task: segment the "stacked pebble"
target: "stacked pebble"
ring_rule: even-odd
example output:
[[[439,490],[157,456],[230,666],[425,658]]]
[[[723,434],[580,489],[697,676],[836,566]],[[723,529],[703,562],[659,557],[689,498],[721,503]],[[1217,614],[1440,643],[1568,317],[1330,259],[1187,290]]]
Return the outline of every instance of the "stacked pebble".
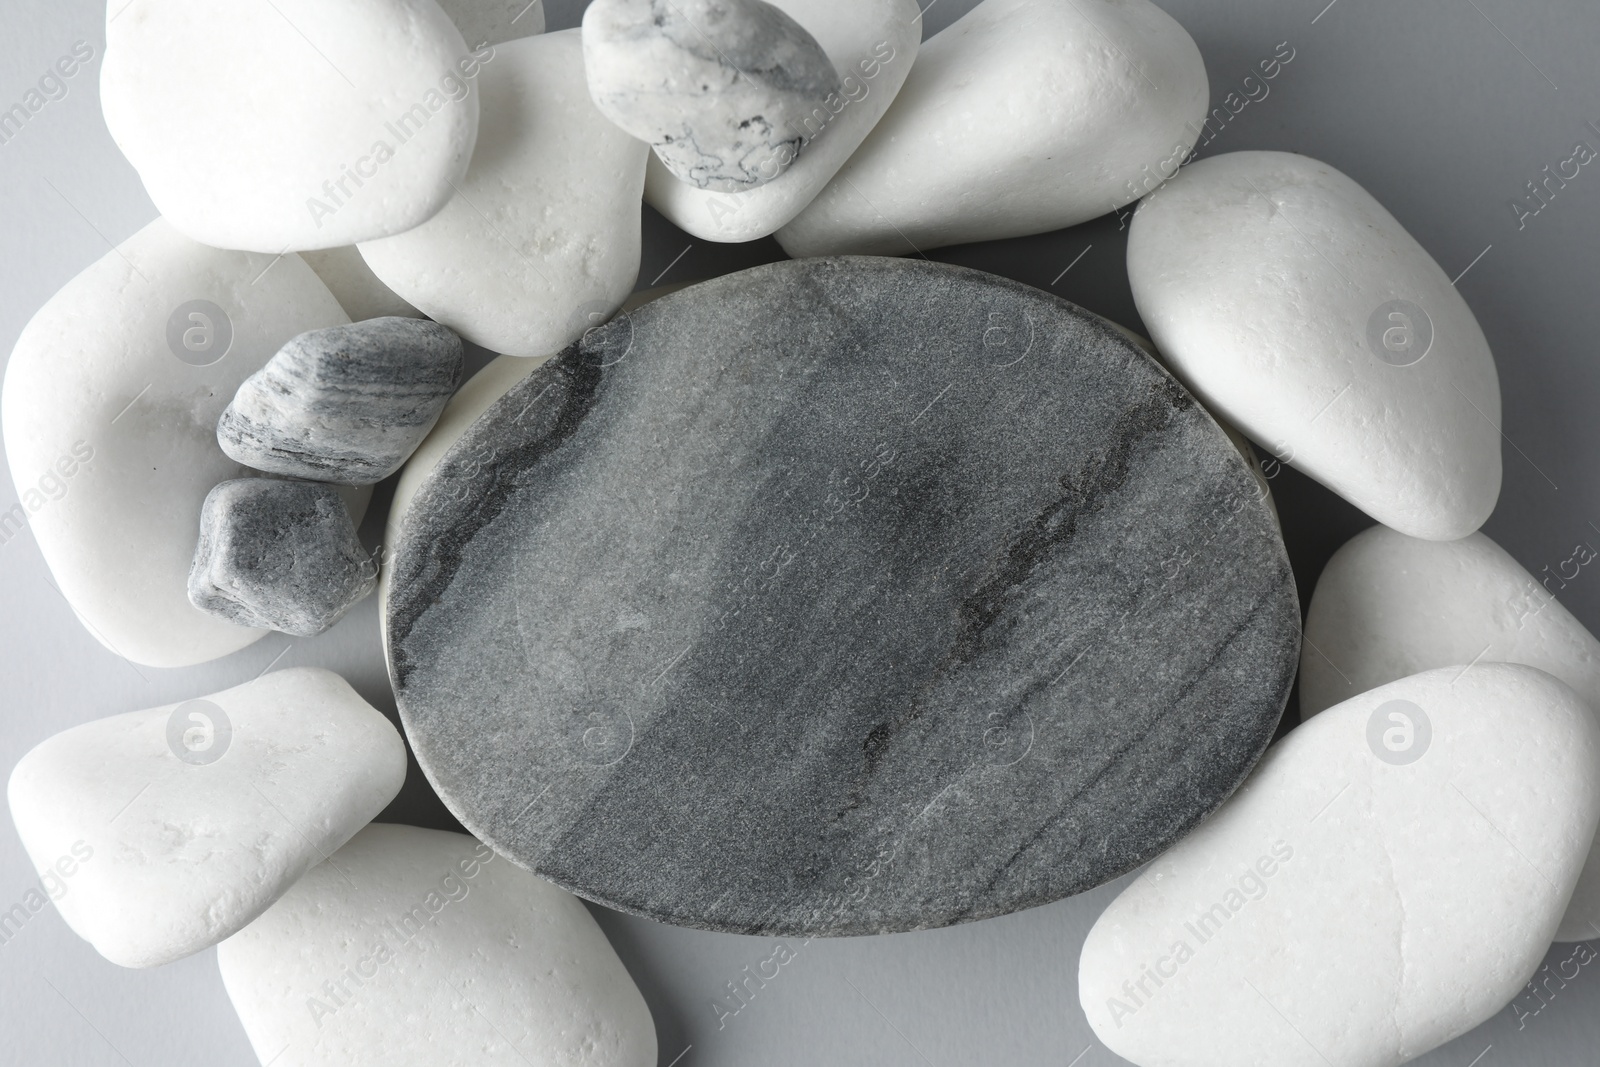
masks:
[[[461,340],[446,327],[410,318],[390,317],[309,332],[291,340],[259,371],[244,381],[218,421],[216,434],[221,450],[237,462],[286,480],[249,478],[221,482],[208,493],[200,515],[200,538],[188,578],[188,599],[200,610],[243,626],[267,628],[298,636],[312,636],[329,628],[375,587],[378,562],[361,547],[354,524],[332,484],[368,486],[396,472],[431,429],[459,381],[463,359]]]

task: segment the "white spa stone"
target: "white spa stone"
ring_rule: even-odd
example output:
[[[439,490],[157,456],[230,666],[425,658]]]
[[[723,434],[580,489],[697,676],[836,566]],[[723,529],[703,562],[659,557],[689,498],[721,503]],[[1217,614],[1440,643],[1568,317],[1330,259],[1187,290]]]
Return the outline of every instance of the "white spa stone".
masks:
[[[1458,666],[1414,675],[1342,703],[1304,724],[1270,749],[1244,787],[1193,834],[1151,864],[1104,912],[1086,938],[1079,969],[1080,1005],[1107,1048],[1140,1067],[1393,1067],[1442,1044],[1490,1017],[1514,997],[1538,967],[1557,929],[1600,817],[1600,730],[1584,701],[1565,684],[1528,666],[1480,663],[1463,674]]]
[[[307,876],[256,922],[220,946],[217,958],[228,994],[258,1057],[279,1067],[435,1067],[442,1064],[478,1067],[655,1067],[657,1039],[648,1007],[594,919],[578,899],[521,869],[466,834],[374,823]]]
[[[1424,670],[1475,662],[1513,662],[1538,668],[1564,681],[1600,714],[1600,643],[1553,596],[1598,555],[1585,542],[1573,547],[1571,556],[1545,569],[1542,582],[1519,565],[1506,551],[1480,532],[1455,542],[1416,540],[1378,525],[1356,536],[1334,553],[1320,576],[1308,611],[1300,676],[1300,711],[1305,720],[1355,694]],[[1593,848],[1555,940],[1572,941],[1600,938],[1600,848]]]
[[[337,248],[302,252],[301,257],[328,287],[353,322],[385,317],[422,317],[422,313],[388,288],[372,271],[353,244]]]
[[[188,602],[187,579],[199,532],[201,505],[213,485],[248,473],[218,447],[215,424],[239,387],[291,338],[308,331],[349,321],[330,291],[298,257],[224,251],[197,244],[158,219],[84,271],[47,302],[24,329],[7,366],[0,412],[8,461],[21,501],[3,520],[12,532],[27,519],[57,587],[91,633],[108,649],[143,665],[181,668],[241,650],[265,634],[209,616]],[[370,487],[343,493],[357,525],[364,513]]]
[[[987,0],[928,41],[894,104],[831,184],[777,234],[779,242],[794,257],[840,254],[905,254],[946,245],[1047,232],[1086,221],[1141,198],[1178,167],[1198,138],[1208,99],[1209,85],[1198,48],[1178,23],[1148,0]]]
[[[675,225],[701,239],[727,243],[747,242],[771,235],[795,217],[824,189],[862,144],[906,82],[921,43],[922,22],[916,0],[773,0],[773,4],[800,24],[819,43],[842,80],[842,88],[805,127],[808,140],[794,162],[778,178],[738,194],[699,188],[677,177],[651,153],[644,195],[645,200]]]
[[[1385,525],[1432,541],[1458,539],[1476,530],[1494,508],[1501,484],[1500,393],[1494,361],[1481,329],[1447,274],[1379,203],[1351,179],[1323,163],[1286,152],[1239,152],[1192,163],[1139,206],[1127,245],[1129,277],[1140,314],[1170,367],[1212,411]]]
[[[606,120],[590,100],[585,79],[579,30],[568,30],[501,44],[479,78],[483,102],[483,150],[477,153],[457,195],[436,217],[406,234],[360,245],[361,253],[378,277],[406,300],[473,343],[503,354],[539,357],[557,351],[592,326],[591,314],[608,315],[621,305],[636,281],[641,251],[641,193],[648,148]]]
[[[544,0],[439,0],[440,5],[456,25],[470,49],[543,33],[546,25]]]
[[[340,847],[396,795],[407,772],[405,747],[395,728],[335,673],[299,668],[280,671],[208,697],[89,722],[51,737],[24,756],[11,775],[7,798],[23,844],[42,878],[51,870],[70,878],[55,904],[69,926],[113,963],[129,967],[157,966],[193,954],[243,929],[315,864]],[[77,868],[69,873],[59,865],[65,856]]]
[[[444,205],[472,156],[478,125],[478,101],[471,75],[481,63],[435,0],[274,0],[262,3],[215,3],[210,0],[162,0],[110,5],[100,91],[106,124],[157,205],[175,228],[206,245],[271,253],[336,247],[405,231],[425,221]]]

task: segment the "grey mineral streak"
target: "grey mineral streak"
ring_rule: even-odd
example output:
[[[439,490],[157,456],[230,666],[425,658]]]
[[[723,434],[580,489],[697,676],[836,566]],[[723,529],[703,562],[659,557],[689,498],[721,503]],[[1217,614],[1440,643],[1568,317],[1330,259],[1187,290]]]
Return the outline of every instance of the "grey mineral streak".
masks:
[[[326,630],[375,588],[376,563],[358,541],[356,531],[338,491],[328,484],[247,477],[221,483],[209,493],[203,505],[198,547],[188,581],[189,600],[199,609],[244,626],[269,628],[297,636],[310,636]]]
[[[293,339],[260,370],[244,381],[217,424],[218,443],[227,455],[251,468],[283,476],[354,485],[374,484],[397,471],[431,429],[459,381],[463,364],[462,342],[449,328],[429,321],[397,317],[386,317],[308,332]]]
[[[1274,733],[1293,680],[1300,641],[1298,600],[1282,541],[1248,465],[1210,417],[1173,377],[1104,321],[1034,288],[958,267],[905,260],[846,258],[780,262],[690,287],[595,330],[517,385],[464,433],[413,497],[399,536],[385,609],[392,679],[413,749],[448,805],[474,833],[539,874],[602,904],[678,924],[743,933],[849,935],[930,927],[1010,912],[1082,891],[1137,867],[1190,831],[1240,785]]]
[[[840,77],[823,49],[803,27],[782,10],[761,0],[596,0],[586,9],[583,25],[585,65],[592,99],[602,112],[625,131],[652,144],[659,159],[679,178],[702,188],[731,193],[751,189],[778,177],[831,115],[824,101],[841,87]]]

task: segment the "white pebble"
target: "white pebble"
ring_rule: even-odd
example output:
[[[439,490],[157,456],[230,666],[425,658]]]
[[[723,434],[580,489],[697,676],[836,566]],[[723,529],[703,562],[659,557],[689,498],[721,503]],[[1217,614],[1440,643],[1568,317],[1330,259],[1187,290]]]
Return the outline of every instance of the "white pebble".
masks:
[[[162,0],[121,4],[109,20],[100,91],[106,124],[160,210],[176,228],[206,245],[271,253],[336,247],[404,231],[427,220],[444,205],[473,155],[479,106],[470,75],[479,63],[436,0],[273,0],[261,3],[216,3],[211,0]]]
[[[1553,596],[1597,556],[1584,542],[1572,547],[1571,555],[1541,570],[1542,582],[1522,568],[1506,551],[1480,532],[1455,542],[1421,541],[1378,526],[1354,537],[1334,554],[1320,576],[1307,615],[1299,691],[1301,716],[1306,719],[1351,696],[1417,672],[1457,664],[1500,661],[1534,666],[1562,680],[1600,713],[1600,643]],[[1600,849],[1592,849],[1556,939],[1570,941],[1600,937]]]
[[[204,698],[88,722],[48,739],[24,756],[11,775],[7,798],[23,844],[42,877],[52,869],[64,875],[63,857],[74,866],[56,903],[67,924],[113,963],[128,967],[153,967],[199,952],[244,928],[315,864],[350,838],[396,795],[406,774],[405,746],[393,726],[338,676],[323,669],[283,670]]]
[[[894,104],[832,183],[777,235],[789,255],[902,254],[958,243],[1013,237],[1064,228],[1107,213],[1145,195],[1186,158],[1201,132],[1209,90],[1201,54],[1182,26],[1148,0],[986,0],[927,42]]]
[[[650,1010],[584,904],[465,835],[379,823],[362,831],[327,862],[314,869],[262,918],[218,948],[218,959],[225,987],[258,1056],[281,1067],[435,1067],[440,1064],[479,1067],[655,1067],[658,1047]]]
[[[1321,482],[1376,520],[1409,535],[1435,540],[1459,539],[1477,529],[1494,508],[1501,484],[1500,393],[1493,357],[1473,314],[1438,264],[1370,194],[1341,172],[1307,157],[1278,152],[1239,152],[1192,163],[1141,205],[1130,230],[1127,266],[1138,311],[1171,368],[1206,405],[1274,454]]]
[[[1463,674],[1458,666],[1415,675],[1350,699],[1303,725],[1270,749],[1246,785],[1198,830],[1151,864],[1102,914],[1087,938],[1079,964],[1080,1003],[1097,1035],[1111,1051],[1142,1067],[1392,1067],[1435,1048],[1492,1016],[1514,997],[1539,966],[1558,926],[1600,818],[1600,728],[1579,695],[1551,676],[1521,665],[1479,664]]]
[[[363,257],[383,282],[411,303],[468,340],[499,353],[534,357],[555,353],[621,304],[637,279],[641,245],[641,195],[648,147],[608,122],[590,100],[584,74],[580,33],[574,29],[501,44],[481,74],[484,150],[476,155],[458,194],[435,218],[406,234],[360,245]]]

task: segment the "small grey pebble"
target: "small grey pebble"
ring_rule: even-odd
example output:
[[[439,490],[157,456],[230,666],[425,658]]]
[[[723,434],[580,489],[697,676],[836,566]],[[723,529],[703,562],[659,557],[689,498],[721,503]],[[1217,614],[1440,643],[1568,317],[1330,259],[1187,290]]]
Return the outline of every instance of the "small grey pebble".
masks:
[[[310,636],[326,630],[375,588],[377,564],[358,541],[355,527],[337,490],[326,484],[265,478],[245,478],[223,482],[211,490],[202,507],[199,542],[188,580],[188,599],[201,610],[244,626],[269,628],[297,636]]]
[[[246,379],[217,423],[218,445],[233,459],[255,469],[288,477],[355,485],[375,484],[398,470],[432,428],[459,382],[463,365],[462,343],[454,332],[438,323],[401,317],[386,317],[304,333],[290,341],[259,371]]]
[[[832,116],[825,102],[842,87],[839,75],[814,36],[782,10],[761,0],[596,0],[584,11],[583,30],[585,65],[591,96],[599,110],[625,131],[652,144],[660,161],[679,178],[699,187],[724,192],[745,191],[777,178]]]

